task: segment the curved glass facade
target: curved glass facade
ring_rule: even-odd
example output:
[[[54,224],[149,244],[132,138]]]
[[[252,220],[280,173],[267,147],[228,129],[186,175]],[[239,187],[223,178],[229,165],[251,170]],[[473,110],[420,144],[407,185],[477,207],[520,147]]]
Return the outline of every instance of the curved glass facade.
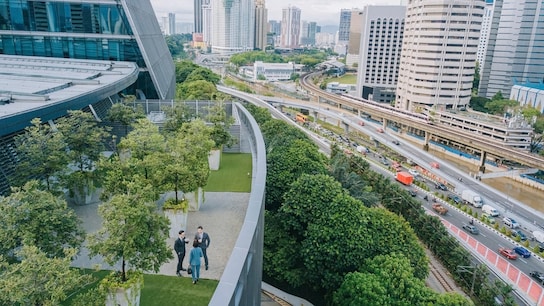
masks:
[[[132,35],[131,29],[123,9],[121,6],[110,4],[70,3],[66,2],[35,1],[17,0],[0,0],[0,30],[29,31],[61,32],[72,33],[114,34],[117,35]]]
[[[134,86],[143,91],[148,99],[170,99],[174,97],[175,81],[173,63],[157,22],[154,14],[149,0],[133,0],[129,1],[113,0],[104,0],[99,2],[80,0],[72,2],[61,1],[0,0],[0,54],[83,59],[92,60],[106,60],[135,62],[141,69],[140,78]]]

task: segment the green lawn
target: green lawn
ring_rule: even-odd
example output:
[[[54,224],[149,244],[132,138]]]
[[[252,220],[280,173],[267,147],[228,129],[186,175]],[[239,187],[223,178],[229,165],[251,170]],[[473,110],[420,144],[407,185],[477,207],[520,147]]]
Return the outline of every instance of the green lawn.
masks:
[[[251,192],[252,157],[250,153],[222,153],[220,167],[219,171],[211,171],[207,184],[204,188],[205,191],[212,192]]]
[[[357,82],[357,75],[355,74],[344,74],[344,75],[338,78],[331,78],[327,81],[330,83],[331,82],[338,82],[342,84],[356,84]]]
[[[190,277],[186,274],[182,277],[175,276],[155,275],[144,274],[144,285],[141,292],[140,305],[144,306],[165,305],[173,306],[180,305],[195,306],[208,305],[215,290],[219,282],[215,280],[202,279],[194,286]],[[92,271],[93,276],[98,280],[86,288],[82,289],[82,293],[97,286],[99,280],[106,276],[110,271],[101,270],[103,271]],[[61,305],[70,306],[74,295]]]

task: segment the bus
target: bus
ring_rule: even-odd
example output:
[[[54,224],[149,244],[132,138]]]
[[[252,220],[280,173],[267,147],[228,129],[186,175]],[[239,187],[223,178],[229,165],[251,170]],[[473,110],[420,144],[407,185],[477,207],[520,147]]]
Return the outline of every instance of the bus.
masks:
[[[296,122],[307,123],[308,121],[308,120],[307,116],[301,113],[297,113],[295,119]]]

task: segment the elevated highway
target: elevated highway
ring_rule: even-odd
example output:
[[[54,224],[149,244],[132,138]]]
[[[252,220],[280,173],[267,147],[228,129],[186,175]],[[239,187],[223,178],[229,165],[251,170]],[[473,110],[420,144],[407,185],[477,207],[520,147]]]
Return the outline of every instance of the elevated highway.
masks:
[[[388,121],[393,122],[402,127],[412,127],[425,133],[425,142],[424,149],[428,150],[428,144],[432,135],[458,143],[474,149],[480,152],[480,171],[485,172],[485,161],[488,154],[501,158],[519,163],[533,168],[544,169],[544,157],[527,152],[510,148],[499,142],[488,138],[477,135],[455,128],[433,124],[426,120],[422,115],[396,109],[392,107],[369,101],[366,102],[352,99],[328,92],[322,90],[312,82],[313,77],[320,75],[321,72],[306,74],[302,77],[300,83],[303,88],[316,97],[319,102],[324,100],[336,107],[356,112],[360,115],[367,114],[373,117],[382,119],[384,128],[386,128]]]

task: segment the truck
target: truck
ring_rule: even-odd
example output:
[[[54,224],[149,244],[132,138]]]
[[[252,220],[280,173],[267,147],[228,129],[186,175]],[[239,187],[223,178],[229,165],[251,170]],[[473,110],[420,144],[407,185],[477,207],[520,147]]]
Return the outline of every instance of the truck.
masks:
[[[483,203],[482,199],[481,199],[480,195],[473,191],[468,189],[462,191],[461,197],[464,202],[472,205],[477,208],[482,207]]]
[[[439,214],[441,215],[445,215],[448,211],[448,209],[442,205],[438,203],[433,203],[432,206],[433,210]]]
[[[396,173],[396,180],[407,186],[411,185],[413,182],[414,178],[410,173],[402,171]]]

